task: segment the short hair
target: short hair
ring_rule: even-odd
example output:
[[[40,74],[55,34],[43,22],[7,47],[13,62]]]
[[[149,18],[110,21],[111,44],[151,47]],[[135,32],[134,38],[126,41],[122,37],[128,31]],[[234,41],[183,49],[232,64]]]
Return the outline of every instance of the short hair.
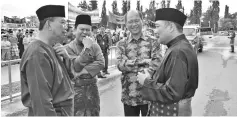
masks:
[[[142,21],[143,19],[143,17],[141,12],[139,11],[137,11],[139,16]],[[127,12],[125,15],[125,25],[127,21]]]
[[[166,26],[171,25],[173,23],[175,26],[178,32],[182,33],[183,32],[183,28],[180,24],[173,22],[169,21],[165,21]]]
[[[92,26],[92,31],[95,31],[93,30],[98,29],[97,26]]]
[[[55,18],[53,17],[47,17],[49,18],[45,18],[45,19],[40,21],[39,26],[39,28],[40,32],[43,28],[46,22],[46,21],[50,20],[48,21],[54,21]]]

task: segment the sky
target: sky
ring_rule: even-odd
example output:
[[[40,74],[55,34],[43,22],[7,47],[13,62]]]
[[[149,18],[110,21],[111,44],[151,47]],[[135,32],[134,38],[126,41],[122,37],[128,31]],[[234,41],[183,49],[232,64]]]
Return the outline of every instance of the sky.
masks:
[[[67,10],[67,4],[69,1],[72,5],[77,6],[79,2],[84,0],[2,0],[1,3],[1,12],[0,10],[1,16],[2,19],[4,15],[9,17],[13,16],[17,16],[21,18],[32,15],[36,15],[35,12],[38,8],[44,5],[50,4],[61,5],[65,5]],[[219,14],[222,18],[224,15],[225,5],[228,5],[229,7],[229,12],[232,13],[237,12],[237,8],[236,6],[237,0],[219,0],[220,2],[220,14]],[[182,0],[182,3],[185,9],[185,13],[189,14],[194,5],[194,0]],[[202,0],[202,4],[203,10],[204,13],[211,4],[209,1],[210,0]],[[140,0],[144,10],[149,7],[149,4],[151,0]],[[114,0],[106,0],[106,4],[107,12],[110,11],[112,11],[112,7],[111,5],[113,1]],[[102,6],[104,0],[97,0],[98,2],[98,6],[100,14],[101,14]],[[131,2],[131,9],[136,9],[136,4],[137,0],[130,0]],[[175,8],[175,6],[178,2],[178,0],[171,0],[170,8]],[[118,4],[118,9],[121,13],[122,4],[122,0],[117,0]],[[156,0],[157,3],[159,3],[163,0]],[[86,0],[87,2],[88,4],[90,0]],[[160,8],[160,3],[159,6]]]

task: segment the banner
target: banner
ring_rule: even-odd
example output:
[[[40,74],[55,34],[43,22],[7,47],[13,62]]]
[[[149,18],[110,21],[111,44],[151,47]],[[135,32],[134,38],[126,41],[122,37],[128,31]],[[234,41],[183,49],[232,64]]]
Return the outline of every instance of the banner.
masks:
[[[92,23],[100,23],[101,19],[99,16],[99,10],[98,9],[91,11],[83,11],[78,8],[77,8],[70,3],[68,1],[68,19],[75,21],[75,20],[77,16],[78,15],[83,14],[87,14],[91,16]]]
[[[18,23],[19,24],[26,23],[26,19],[25,18],[19,19],[21,18],[11,18],[4,16],[4,22],[7,23]]]
[[[109,11],[109,22],[117,24],[125,24],[125,16],[119,16],[114,14]]]
[[[78,15],[80,15],[74,12],[68,12],[68,19],[74,22],[77,16]],[[94,23],[100,23],[101,19],[100,17],[91,17],[91,22]]]

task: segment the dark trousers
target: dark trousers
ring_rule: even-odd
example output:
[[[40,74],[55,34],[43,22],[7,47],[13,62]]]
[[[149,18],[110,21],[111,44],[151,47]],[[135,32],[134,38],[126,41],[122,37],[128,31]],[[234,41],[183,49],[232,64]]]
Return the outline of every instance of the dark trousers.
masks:
[[[148,104],[144,105],[132,106],[124,104],[124,110],[125,116],[139,116],[141,110],[141,112],[142,116],[146,116],[148,111]]]
[[[107,71],[108,69],[108,52],[106,51],[107,52],[103,52],[103,54],[105,61],[105,66],[103,70],[103,72],[109,72]]]
[[[231,45],[231,52],[234,52],[234,45]]]
[[[19,54],[20,59],[21,58],[24,51],[24,45],[22,44],[18,44]]]

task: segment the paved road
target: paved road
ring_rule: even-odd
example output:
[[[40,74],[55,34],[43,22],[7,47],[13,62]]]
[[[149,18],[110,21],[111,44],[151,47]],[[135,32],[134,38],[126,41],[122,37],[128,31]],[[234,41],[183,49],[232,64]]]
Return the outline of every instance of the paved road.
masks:
[[[237,116],[237,90],[236,92],[237,86],[237,58],[235,58],[236,54],[229,54],[229,40],[225,37],[217,37],[216,39],[210,40],[209,44],[205,48],[203,52],[198,54],[199,68],[199,87],[197,90],[192,102],[193,114],[195,116],[233,116],[233,115]],[[101,97],[101,116],[123,116],[123,107],[121,101],[120,102],[121,96],[121,84],[119,78],[111,83],[112,87],[104,93]],[[223,65],[224,62],[227,65]],[[236,49],[237,51],[237,46]]]
[[[198,54],[199,68],[199,87],[197,90],[192,102],[193,114],[195,116],[233,116],[233,115],[237,116],[237,90],[236,92],[237,86],[237,62],[236,53],[232,54],[228,52],[229,50],[229,44],[228,46],[229,40],[225,37],[216,37],[214,40],[210,40],[209,44],[205,47],[203,52]],[[124,116],[123,110],[123,106],[121,102],[121,83],[119,77],[118,79],[113,80],[108,84],[109,88],[101,93],[101,109],[100,116]],[[114,59],[114,57],[116,56],[112,55]],[[237,46],[236,49],[237,52]]]

